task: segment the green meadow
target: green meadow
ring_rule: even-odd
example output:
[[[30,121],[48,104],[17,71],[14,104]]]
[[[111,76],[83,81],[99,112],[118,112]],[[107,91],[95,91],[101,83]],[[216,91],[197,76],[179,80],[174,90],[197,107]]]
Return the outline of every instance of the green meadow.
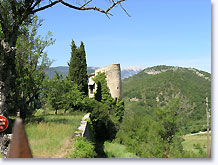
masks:
[[[184,150],[191,151],[192,151],[197,154],[197,153],[202,152],[207,153],[207,134],[205,133],[203,134],[188,134],[183,137],[185,141],[183,141],[183,144],[182,142],[184,149]],[[209,140],[209,145],[210,143],[209,147],[211,148],[211,135],[210,133]]]

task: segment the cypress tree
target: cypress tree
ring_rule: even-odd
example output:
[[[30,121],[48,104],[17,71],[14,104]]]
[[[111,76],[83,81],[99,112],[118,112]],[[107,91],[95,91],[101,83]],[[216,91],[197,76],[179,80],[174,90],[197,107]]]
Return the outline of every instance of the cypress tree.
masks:
[[[87,70],[86,56],[84,44],[85,43],[81,42],[80,49],[80,56],[81,62],[80,77],[81,75],[80,79],[81,77],[82,91],[86,94],[84,95],[88,95],[88,83],[87,79],[88,81]]]
[[[69,79],[70,80],[74,82],[79,86],[80,84],[80,65],[81,67],[80,63],[79,52],[76,46],[74,41],[72,39],[71,48],[71,56],[70,63],[68,63],[69,67],[68,77]]]
[[[77,48],[74,41],[72,39],[71,48],[71,56],[70,63],[68,63],[69,67],[69,69],[68,78],[72,81],[76,83],[79,87],[80,91],[84,92],[85,95],[88,95],[88,84],[87,80],[88,80],[87,72],[86,55],[84,45],[82,41],[81,44],[79,48]]]

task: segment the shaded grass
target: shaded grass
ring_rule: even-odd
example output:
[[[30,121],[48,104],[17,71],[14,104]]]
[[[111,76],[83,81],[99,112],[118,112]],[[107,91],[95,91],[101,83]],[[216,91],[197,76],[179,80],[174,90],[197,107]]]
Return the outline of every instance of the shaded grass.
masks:
[[[186,140],[182,142],[182,144],[184,148],[184,150],[191,151],[193,151],[195,153],[199,153],[200,150],[199,147],[203,150],[202,151],[206,153],[207,151],[207,138],[206,134],[197,134],[195,135],[189,135],[183,136],[183,139]],[[211,133],[210,135],[210,148],[211,146]]]
[[[135,154],[128,151],[127,150],[126,146],[116,143],[105,142],[104,145],[104,151],[106,154],[108,158],[140,158],[135,155]]]
[[[26,131],[34,158],[50,158],[54,155],[61,151],[67,140],[69,140],[77,129],[79,125],[81,120],[85,113],[81,112],[74,112],[76,113],[68,114],[60,114],[56,115],[52,114],[42,115],[37,116],[28,118],[25,123],[25,127]]]

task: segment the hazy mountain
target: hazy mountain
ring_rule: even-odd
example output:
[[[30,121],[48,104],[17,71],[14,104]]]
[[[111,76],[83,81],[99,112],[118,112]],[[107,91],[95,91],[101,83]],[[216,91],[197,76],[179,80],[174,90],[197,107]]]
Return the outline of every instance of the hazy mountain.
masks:
[[[127,68],[122,68],[121,71],[121,79],[127,78],[132,76],[136,74],[141,71],[142,71],[142,68],[140,67],[125,67]],[[59,72],[60,73],[65,77],[68,73],[69,67],[67,66],[57,66],[59,67],[54,67],[48,68],[50,69],[46,71],[46,73],[49,77],[50,78],[54,77],[55,75],[55,71]],[[100,67],[88,67],[87,70],[87,74],[91,74],[92,73],[97,69]]]
[[[63,75],[64,78],[68,73],[69,69],[69,67],[67,66],[59,66],[57,67],[51,67],[47,70],[46,71],[46,75],[50,76],[49,77],[49,78],[53,78],[55,75],[55,71]],[[87,70],[87,74],[90,74],[94,72],[97,67],[88,67]]]
[[[136,111],[140,111],[144,113],[144,115],[151,114],[156,109],[160,106],[166,105],[169,101],[175,98],[179,99],[181,103],[181,109],[180,115],[181,113],[184,121],[185,119],[184,125],[181,125],[185,132],[197,132],[203,130],[205,130],[206,126],[205,98],[208,97],[209,99],[209,105],[210,107],[211,93],[211,74],[209,73],[192,68],[187,68],[168,66],[161,65],[147,68],[137,74],[122,81],[123,93],[123,97],[125,101],[125,105],[126,109],[131,109],[136,112]]]
[[[132,66],[130,67],[121,68],[121,79],[124,79],[132,76],[138,73],[144,69],[141,67],[136,67]]]

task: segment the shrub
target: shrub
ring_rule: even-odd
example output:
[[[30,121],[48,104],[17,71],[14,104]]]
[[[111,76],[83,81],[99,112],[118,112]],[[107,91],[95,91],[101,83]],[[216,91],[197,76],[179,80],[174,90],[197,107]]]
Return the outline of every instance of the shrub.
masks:
[[[34,116],[37,116],[45,114],[45,110],[41,108],[40,109],[36,109],[35,114],[34,112]]]
[[[94,158],[96,156],[96,152],[94,151],[94,147],[95,148],[93,143],[89,142],[86,138],[82,137],[77,137],[73,139],[74,145],[73,143],[74,148],[72,152],[70,153],[69,157],[72,158]]]
[[[131,152],[127,151],[127,147],[123,145],[116,143],[111,143],[106,141],[104,144],[104,151],[106,154],[108,158],[140,158],[138,157],[133,153],[129,153]]]

